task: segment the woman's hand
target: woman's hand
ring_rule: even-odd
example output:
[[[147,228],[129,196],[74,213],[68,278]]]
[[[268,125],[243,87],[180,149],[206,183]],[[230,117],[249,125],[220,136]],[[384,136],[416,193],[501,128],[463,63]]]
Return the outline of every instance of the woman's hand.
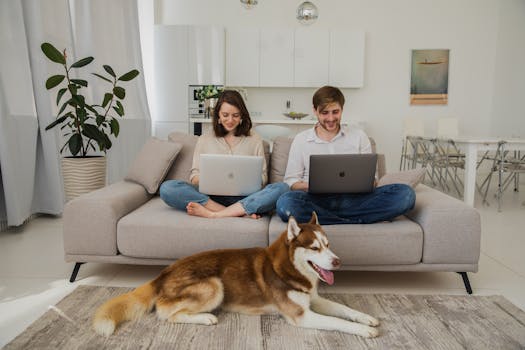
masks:
[[[291,190],[299,190],[308,191],[308,183],[304,181],[298,181],[291,186]]]

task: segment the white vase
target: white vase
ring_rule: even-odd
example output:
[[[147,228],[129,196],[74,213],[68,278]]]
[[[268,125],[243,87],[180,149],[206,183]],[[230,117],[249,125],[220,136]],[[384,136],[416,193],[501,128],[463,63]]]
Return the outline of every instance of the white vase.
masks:
[[[66,198],[66,202],[82,194],[104,187],[106,182],[106,157],[102,156],[96,156],[92,157],[87,157],[83,158],[75,157],[62,158],[62,172],[64,187]]]

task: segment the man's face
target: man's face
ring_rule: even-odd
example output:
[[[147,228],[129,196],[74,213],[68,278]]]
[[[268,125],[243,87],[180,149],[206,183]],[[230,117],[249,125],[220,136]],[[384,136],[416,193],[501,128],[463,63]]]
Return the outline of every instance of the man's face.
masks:
[[[340,124],[342,113],[342,108],[339,103],[335,102],[329,104],[321,111],[319,106],[317,110],[314,109],[314,114],[317,116],[319,124],[323,129],[329,132],[338,132],[340,128]]]

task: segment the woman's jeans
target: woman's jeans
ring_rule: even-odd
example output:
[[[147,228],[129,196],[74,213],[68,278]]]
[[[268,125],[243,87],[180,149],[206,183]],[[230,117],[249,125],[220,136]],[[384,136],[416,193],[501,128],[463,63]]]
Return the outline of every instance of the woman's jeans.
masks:
[[[210,198],[214,201],[221,204],[226,207],[238,202],[242,205],[247,215],[256,214],[261,214],[269,212],[275,209],[276,202],[282,194],[289,191],[289,186],[283,182],[269,184],[259,191],[247,196],[224,196],[208,195],[200,193],[196,187],[184,181],[176,180],[170,180],[163,182],[160,188],[160,197],[168,205],[177,209],[186,211],[186,208],[189,202],[193,202],[205,205]]]
[[[365,224],[391,220],[396,217],[405,213],[413,208],[415,201],[415,192],[410,186],[403,184],[391,184],[375,188],[373,192],[365,194],[328,194],[324,195],[312,194],[302,191],[291,191],[282,195],[277,202],[277,213],[283,221],[287,222],[290,214],[300,223],[309,221],[314,210],[317,214],[320,224],[328,225],[333,224]]]

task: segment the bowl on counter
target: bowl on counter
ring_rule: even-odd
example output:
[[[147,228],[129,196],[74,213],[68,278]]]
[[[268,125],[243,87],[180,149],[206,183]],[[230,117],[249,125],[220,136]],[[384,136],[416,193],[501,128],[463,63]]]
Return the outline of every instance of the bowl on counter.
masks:
[[[287,117],[295,120],[296,119],[301,119],[309,115],[308,113],[292,112],[288,112],[290,113],[283,113],[283,115],[285,115]]]

